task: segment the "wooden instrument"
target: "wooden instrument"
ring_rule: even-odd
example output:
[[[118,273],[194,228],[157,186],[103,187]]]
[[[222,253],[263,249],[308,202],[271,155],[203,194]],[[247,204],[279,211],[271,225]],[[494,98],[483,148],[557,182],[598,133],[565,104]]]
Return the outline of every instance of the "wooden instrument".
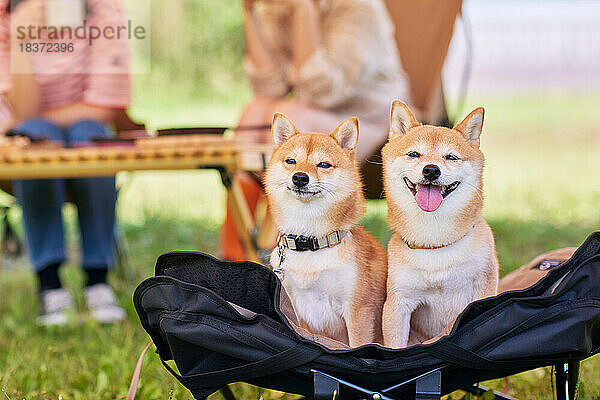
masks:
[[[257,225],[250,211],[240,185],[233,178],[237,171],[259,172],[264,170],[272,151],[272,145],[262,145],[227,139],[223,135],[207,134],[177,134],[173,132],[168,135],[153,137],[146,136],[137,138],[111,141],[102,140],[101,142],[83,147],[64,148],[58,143],[47,142],[39,143],[30,143],[28,139],[20,137],[0,138],[0,180],[63,178],[110,176],[122,171],[157,170],[175,170],[209,168],[218,168],[228,193],[228,201],[233,212],[235,222],[248,259],[260,262],[256,246]]]
[[[138,138],[128,142],[105,143],[82,147],[64,148],[57,144],[50,142],[39,144],[29,144],[22,138],[5,138],[0,145],[0,179],[10,180],[19,179],[64,178],[102,176],[110,176],[122,171],[151,170],[174,170],[219,167],[234,171],[262,171],[265,167],[272,150],[272,145],[260,145],[225,139],[220,135],[170,135],[166,136]]]

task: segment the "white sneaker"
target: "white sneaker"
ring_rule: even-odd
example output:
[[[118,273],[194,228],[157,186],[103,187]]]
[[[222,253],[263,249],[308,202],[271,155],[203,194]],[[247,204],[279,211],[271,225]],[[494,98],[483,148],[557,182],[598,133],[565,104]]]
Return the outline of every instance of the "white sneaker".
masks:
[[[67,324],[69,319],[69,311],[74,311],[74,305],[72,296],[67,290],[63,288],[51,289],[45,290],[40,293],[40,313],[37,319],[37,324],[44,326],[55,326]]]
[[[118,306],[113,290],[107,284],[101,283],[92,286],[86,287],[84,291],[85,299],[88,308],[93,318],[102,323],[110,323],[124,320],[126,317],[126,313],[122,308]]]

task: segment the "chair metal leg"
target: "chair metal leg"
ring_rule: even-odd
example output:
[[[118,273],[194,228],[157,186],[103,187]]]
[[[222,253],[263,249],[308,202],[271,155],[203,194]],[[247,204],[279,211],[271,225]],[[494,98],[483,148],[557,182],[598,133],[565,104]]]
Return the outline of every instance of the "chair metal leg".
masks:
[[[556,388],[557,400],[574,400],[576,397],[577,386],[579,375],[580,362],[573,362],[571,363],[557,364],[555,367]]]
[[[335,377],[313,369],[314,379],[314,400],[340,400],[340,387],[342,386],[364,393],[366,399],[381,400],[392,400],[390,393],[402,388],[411,383],[415,385],[415,400],[440,400],[441,394],[442,367],[377,392],[372,391]],[[579,361],[570,363],[558,364],[555,367],[557,400],[575,400],[580,366]],[[482,386],[477,385],[461,389],[479,397],[489,390]],[[512,397],[502,393],[493,391],[495,400],[517,400]]]
[[[396,399],[382,392],[373,391],[316,370],[311,370],[314,378],[314,395],[313,400],[339,400],[341,395],[340,388],[344,387],[350,390],[360,393],[365,396],[364,399],[371,400],[394,400]]]
[[[476,396],[481,396],[490,390],[486,387],[481,385],[477,385],[476,386],[472,386],[465,388],[460,389]],[[495,400],[519,400],[515,398],[500,392],[494,391],[493,392]]]
[[[577,391],[579,378],[580,366],[580,362],[573,362],[568,364],[568,379],[569,395],[569,399],[574,400],[577,398]]]
[[[340,382],[325,374],[318,372],[314,372],[314,395],[313,400],[340,400]]]
[[[555,367],[555,378],[556,396],[557,400],[567,400],[568,398],[567,368],[567,364],[557,364]]]
[[[441,397],[441,382],[442,374],[441,370],[436,370],[416,380],[416,393],[415,400],[439,400]]]

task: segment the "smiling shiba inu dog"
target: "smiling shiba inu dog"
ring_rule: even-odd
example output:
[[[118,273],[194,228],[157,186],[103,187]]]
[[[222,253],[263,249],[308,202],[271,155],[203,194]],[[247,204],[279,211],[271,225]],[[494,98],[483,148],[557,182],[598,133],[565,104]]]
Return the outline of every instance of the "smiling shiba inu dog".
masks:
[[[386,253],[382,245],[356,225],[366,209],[360,177],[355,160],[355,148],[358,137],[358,120],[354,118],[347,119],[330,135],[319,133],[300,133],[284,115],[277,113],[274,117],[272,128],[276,147],[269,163],[265,177],[265,185],[271,211],[280,232],[278,246],[272,253],[271,264],[282,280],[303,326],[313,333],[333,338],[355,347],[369,343],[382,341],[381,317],[385,294],[387,271]]]
[[[484,108],[477,108],[453,129],[420,125],[407,106],[396,100],[392,106],[389,141],[382,150],[385,189],[388,205],[388,222],[394,233],[388,245],[389,268],[386,300],[383,317],[384,345],[397,348],[421,342],[437,335],[472,301],[497,294],[498,267],[493,236],[490,228],[481,216],[482,202],[482,176],[484,157],[479,147],[484,115]]]

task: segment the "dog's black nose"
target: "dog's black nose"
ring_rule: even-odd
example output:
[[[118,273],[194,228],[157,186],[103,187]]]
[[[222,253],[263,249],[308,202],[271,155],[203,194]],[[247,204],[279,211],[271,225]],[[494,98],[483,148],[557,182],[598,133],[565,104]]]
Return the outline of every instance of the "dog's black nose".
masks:
[[[431,164],[427,165],[423,168],[423,175],[427,180],[432,181],[438,178],[441,174],[441,172],[438,166]]]
[[[302,187],[306,186],[309,182],[309,177],[306,173],[302,172],[296,172],[292,177],[292,181],[296,187]]]

